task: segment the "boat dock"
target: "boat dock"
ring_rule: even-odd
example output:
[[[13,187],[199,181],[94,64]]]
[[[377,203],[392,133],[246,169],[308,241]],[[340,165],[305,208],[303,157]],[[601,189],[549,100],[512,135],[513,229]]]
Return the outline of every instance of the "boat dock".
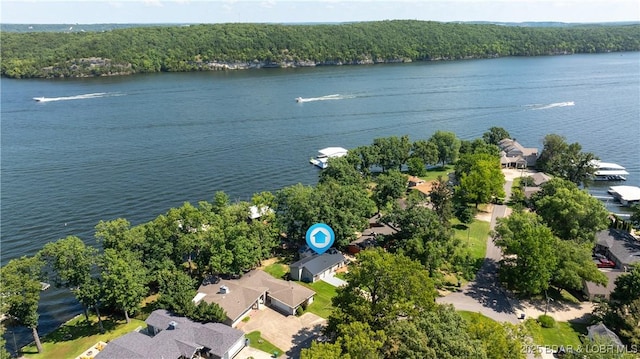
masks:
[[[611,186],[608,191],[609,195],[610,194],[624,206],[630,206],[640,202],[640,187],[634,186]]]

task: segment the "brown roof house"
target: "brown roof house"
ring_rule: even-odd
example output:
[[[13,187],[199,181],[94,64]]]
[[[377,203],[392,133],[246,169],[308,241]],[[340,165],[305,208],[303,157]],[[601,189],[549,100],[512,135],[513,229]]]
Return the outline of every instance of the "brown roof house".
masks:
[[[513,167],[518,168],[531,167],[535,166],[538,156],[538,148],[526,148],[513,139],[503,139],[497,144],[501,151],[501,165],[508,168]]]
[[[224,323],[230,326],[234,327],[253,310],[258,310],[267,305],[285,314],[293,315],[300,306],[304,307],[312,303],[315,292],[294,282],[277,279],[260,270],[252,270],[238,279],[233,279],[203,282],[193,300],[196,304],[202,300],[208,303],[216,303],[226,311],[227,319]]]
[[[209,323],[203,324],[194,322],[187,318],[175,315],[165,310],[155,310],[146,320],[147,328],[139,332],[135,331],[124,335],[111,341],[96,355],[95,359],[107,359],[163,358],[167,359],[200,358],[230,359],[234,357],[245,347],[246,341],[243,332],[220,323]]]

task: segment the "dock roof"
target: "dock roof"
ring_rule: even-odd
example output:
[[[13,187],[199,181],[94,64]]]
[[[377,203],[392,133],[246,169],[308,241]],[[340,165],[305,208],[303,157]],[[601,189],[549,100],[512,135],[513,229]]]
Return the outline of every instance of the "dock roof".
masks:
[[[342,156],[347,154],[348,150],[344,148],[340,147],[329,147],[319,150],[319,154],[325,156],[329,157]]]
[[[616,196],[623,200],[628,202],[635,201],[640,201],[640,187],[623,185],[624,186],[612,186],[609,190]]]

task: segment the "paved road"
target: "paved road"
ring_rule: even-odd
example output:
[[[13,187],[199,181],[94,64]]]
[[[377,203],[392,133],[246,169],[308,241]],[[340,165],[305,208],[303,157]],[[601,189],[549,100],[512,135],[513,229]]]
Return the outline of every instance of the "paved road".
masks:
[[[500,248],[495,246],[490,235],[487,239],[487,248],[484,261],[474,280],[466,284],[460,292],[455,292],[443,297],[437,298],[437,303],[446,303],[453,304],[456,309],[477,312],[497,321],[502,322],[518,323],[517,315],[505,293],[498,281],[498,263],[501,258],[501,252]],[[493,230],[497,219],[507,215],[507,205],[495,205],[493,209],[490,224],[490,229]],[[511,192],[512,180],[507,180],[504,186],[506,195],[505,198],[509,198]]]

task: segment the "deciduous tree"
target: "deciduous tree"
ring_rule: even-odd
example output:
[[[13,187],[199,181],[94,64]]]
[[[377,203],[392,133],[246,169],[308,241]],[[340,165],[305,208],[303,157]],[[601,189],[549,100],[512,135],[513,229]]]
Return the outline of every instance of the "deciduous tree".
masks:
[[[2,285],[0,289],[0,294],[7,314],[14,317],[23,325],[31,329],[36,346],[39,353],[43,350],[37,329],[39,317],[38,310],[41,288],[42,288],[40,280],[43,262],[37,257],[29,257],[25,256],[17,259],[10,260],[4,267],[0,268],[0,278],[2,278]]]
[[[461,144],[460,141],[453,132],[437,131],[430,137],[429,141],[435,144],[438,151],[438,161],[443,166],[447,163],[452,163],[456,161],[458,157]]]
[[[357,261],[353,263],[347,276],[347,285],[338,289],[338,294],[333,300],[335,310],[329,321],[329,327],[336,331],[338,325],[357,321],[369,324],[373,330],[383,329],[400,318],[412,318],[424,311],[434,307],[435,293],[433,283],[420,263],[401,255],[387,253],[378,248],[360,252]]]
[[[592,196],[584,190],[579,189],[575,184],[559,179],[552,179],[541,186],[542,190],[533,197],[534,205],[536,211],[555,235],[562,239],[594,244],[596,231],[607,228],[609,214],[602,202]]]
[[[500,279],[510,288],[527,295],[539,294],[548,288],[557,266],[557,255],[555,251],[556,239],[550,229],[543,224],[541,220],[536,214],[525,212],[516,211],[508,217],[500,219],[494,233],[494,242],[502,249],[504,256],[500,263]]]
[[[148,289],[146,286],[147,281],[146,272],[141,261],[132,252],[125,250],[119,251],[108,247],[104,252],[99,262],[104,292],[105,300],[116,308],[121,309],[128,324],[130,322],[129,313],[137,311],[140,308],[142,300],[147,293]]]
[[[81,286],[90,285],[91,279],[91,273],[96,264],[97,251],[95,248],[86,246],[84,242],[79,238],[75,236],[69,236],[54,242],[47,243],[38,254],[39,258],[45,262],[45,267],[52,270],[48,273],[48,277],[56,286],[70,289],[83,306],[86,320],[89,321],[88,308],[94,304],[80,300],[83,296],[78,297],[78,293],[86,289]]]

